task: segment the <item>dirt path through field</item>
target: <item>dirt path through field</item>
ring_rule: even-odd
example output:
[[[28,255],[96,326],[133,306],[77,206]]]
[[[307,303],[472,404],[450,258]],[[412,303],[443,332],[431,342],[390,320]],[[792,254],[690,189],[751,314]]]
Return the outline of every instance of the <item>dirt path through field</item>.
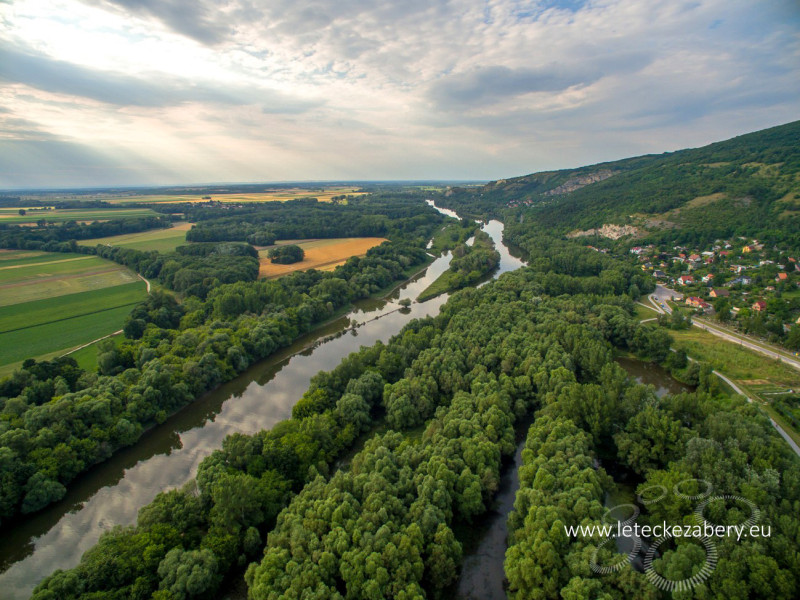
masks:
[[[22,264],[20,265],[15,265],[0,267],[0,270],[7,270],[14,269],[31,267],[35,267],[54,264],[77,261],[90,259],[95,257],[91,255],[87,255],[87,256],[56,260],[43,262]]]

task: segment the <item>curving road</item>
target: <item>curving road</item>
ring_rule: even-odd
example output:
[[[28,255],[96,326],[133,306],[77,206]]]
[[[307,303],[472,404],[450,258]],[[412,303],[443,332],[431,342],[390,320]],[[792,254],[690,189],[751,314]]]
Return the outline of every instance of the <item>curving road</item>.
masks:
[[[786,441],[795,453],[800,457],[800,448],[797,444],[776,421],[767,415],[772,425]],[[747,394],[736,384],[726,376],[717,370],[713,370],[714,374],[729,385],[736,393],[745,397],[748,402],[753,403],[753,399]],[[659,309],[657,302],[651,296],[651,300],[659,311],[661,313],[666,312]],[[694,358],[687,357],[691,362],[696,362]],[[666,303],[664,303],[667,310],[671,311]],[[653,320],[647,319],[641,322]]]
[[[734,343],[774,359],[780,360],[796,369],[800,370],[800,361],[788,354],[777,350],[773,350],[751,340],[746,336],[725,331],[714,326],[704,320],[693,317],[692,321],[693,325],[727,341]],[[647,308],[653,308],[659,313],[671,314],[672,310],[667,303],[677,292],[658,284],[656,290],[649,298],[651,305]]]
[[[775,428],[795,452],[800,457],[800,447],[795,442],[776,421],[769,417],[772,424]],[[737,385],[727,377],[718,371],[714,370],[713,373],[728,384],[735,392],[745,397],[747,401],[752,403],[753,399],[749,396]]]

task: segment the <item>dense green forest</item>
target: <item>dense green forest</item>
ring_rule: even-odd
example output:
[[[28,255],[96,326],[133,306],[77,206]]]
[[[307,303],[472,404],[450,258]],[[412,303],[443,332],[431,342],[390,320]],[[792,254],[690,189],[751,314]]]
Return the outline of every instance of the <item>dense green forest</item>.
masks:
[[[628,568],[605,578],[592,575],[589,566],[594,541],[565,539],[560,523],[598,523],[603,515],[602,495],[615,484],[609,474],[593,468],[594,457],[617,462],[640,486],[669,485],[690,477],[709,479],[717,489],[755,501],[772,529],[772,538],[719,544],[719,565],[696,596],[757,597],[763,581],[777,581],[778,597],[796,597],[800,464],[756,408],[722,395],[705,377],[696,393],[658,399],[650,387],[634,384],[613,360],[615,348],[657,361],[672,360],[666,331],[635,320],[630,289],[650,290],[635,269],[566,243],[550,256],[532,256],[533,267],[510,273],[478,290],[469,288],[452,296],[437,317],[413,321],[397,337],[350,355],[332,372],[318,374],[293,411],[293,418],[255,436],[233,435],[201,465],[195,483],[161,495],[141,511],[137,525],[106,533],[75,569],[52,575],[38,586],[33,598],[167,598],[210,597],[229,573],[245,568],[250,598],[411,598],[440,596],[457,576],[463,550],[452,526],[481,518],[497,489],[502,461],[514,451],[514,427],[525,414],[537,414],[528,439],[506,568],[513,596],[521,598],[664,597],[643,575]],[[689,540],[663,555],[656,567],[673,579],[703,561]],[[368,438],[347,468],[335,468],[335,460],[357,444],[375,420],[384,420],[391,431]],[[691,514],[687,500],[674,499],[649,511],[647,519],[679,519]],[[715,519],[736,521],[741,511],[715,507]]]
[[[72,221],[35,228],[17,225],[0,223],[0,248],[8,248],[51,251],[61,251],[78,252],[81,248],[69,242],[133,233],[171,226],[171,218],[167,215],[159,217],[149,217],[130,219],[111,219],[107,221],[96,221],[89,223],[79,223]],[[99,208],[94,203],[89,208]],[[105,208],[105,203],[96,203]],[[65,249],[65,243],[69,248]]]
[[[96,246],[96,254],[125,263],[146,276],[156,276],[168,287],[184,292],[180,304],[169,294],[155,292],[131,313],[124,326],[126,338],[121,344],[105,343],[98,354],[99,373],[83,372],[70,357],[41,362],[29,360],[11,376],[0,381],[0,522],[17,514],[34,512],[63,497],[68,484],[80,473],[111,456],[116,449],[134,443],[149,424],[162,422],[167,415],[298,338],[354,301],[365,298],[405,278],[429,259],[423,245],[443,219],[434,213],[421,220],[409,217],[417,226],[408,230],[408,241],[396,230],[397,242],[387,242],[369,250],[364,258],[354,257],[331,272],[297,272],[277,280],[257,281],[258,265],[255,249],[248,244],[227,242],[190,244],[167,254]],[[407,214],[433,211],[423,203],[410,203],[398,202]]]
[[[291,244],[290,245],[280,246],[270,249],[268,253],[268,257],[271,262],[281,264],[290,264],[302,261],[304,257],[304,250],[297,245]]]
[[[260,245],[270,245],[277,239],[333,238],[344,237],[378,237],[410,239],[418,230],[423,229],[432,219],[441,222],[441,215],[431,208],[426,211],[420,209],[426,196],[409,192],[402,195],[371,194],[366,198],[353,198],[346,204],[321,203],[313,199],[278,202],[256,203],[239,207],[208,208],[191,204],[160,207],[159,210],[178,210],[185,212],[187,220],[197,223],[187,234],[187,241],[240,241]],[[418,239],[422,244],[428,240]]]
[[[574,169],[540,173],[493,182],[482,187],[449,190],[437,203],[477,216],[499,216],[508,224],[515,219],[531,219],[551,234],[601,227],[605,224],[629,224],[638,228],[641,236],[656,242],[689,243],[698,244],[735,235],[745,235],[799,249],[800,243],[800,125],[799,121],[694,149],[639,157]]]

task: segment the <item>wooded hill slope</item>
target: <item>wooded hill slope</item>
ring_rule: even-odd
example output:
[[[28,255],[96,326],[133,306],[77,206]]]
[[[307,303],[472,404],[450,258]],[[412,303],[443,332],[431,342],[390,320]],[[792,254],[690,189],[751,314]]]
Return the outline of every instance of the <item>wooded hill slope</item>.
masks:
[[[600,227],[605,224],[632,225],[643,235],[666,230],[699,230],[720,237],[738,235],[780,237],[798,246],[800,227],[800,120],[699,148],[632,158],[574,169],[536,173],[520,177],[492,182],[480,188],[451,190],[444,203],[480,215],[532,210],[540,224],[561,233]]]

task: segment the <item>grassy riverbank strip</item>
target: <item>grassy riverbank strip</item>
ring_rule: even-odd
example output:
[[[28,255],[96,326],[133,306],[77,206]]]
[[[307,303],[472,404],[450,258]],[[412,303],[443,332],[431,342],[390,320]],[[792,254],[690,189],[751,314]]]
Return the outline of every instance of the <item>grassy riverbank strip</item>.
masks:
[[[455,247],[453,251],[453,259],[450,264],[450,268],[437,278],[430,286],[421,292],[417,299],[418,302],[424,302],[441,294],[451,292],[468,286],[478,281],[495,270],[500,262],[500,254],[495,250],[493,241],[489,235],[479,230],[475,235],[473,246],[462,244]]]

